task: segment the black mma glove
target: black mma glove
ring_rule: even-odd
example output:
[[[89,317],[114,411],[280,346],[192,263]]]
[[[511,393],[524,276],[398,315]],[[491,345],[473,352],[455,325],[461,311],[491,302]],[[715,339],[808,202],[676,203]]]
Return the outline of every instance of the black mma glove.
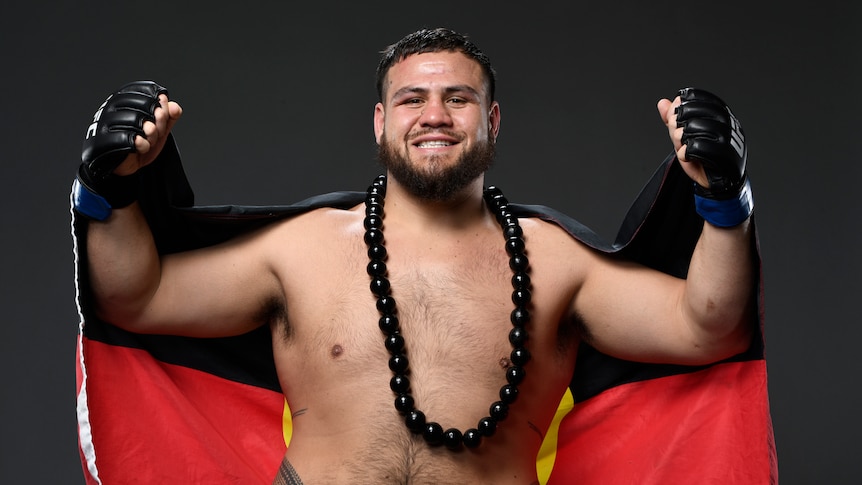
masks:
[[[107,98],[94,115],[92,124],[88,127],[83,144],[82,159],[74,186],[73,204],[77,212],[96,220],[105,220],[110,214],[112,209],[128,206],[137,199],[138,174],[119,176],[112,173],[128,155],[136,151],[134,141],[136,135],[144,136],[143,125],[145,121],[155,121],[154,112],[159,105],[159,94],[168,94],[165,88],[151,81],[139,81],[125,85]]]
[[[681,143],[686,145],[686,159],[702,163],[710,187],[695,186],[695,200],[697,212],[708,222],[719,227],[733,227],[745,221],[754,210],[750,184],[746,170],[747,149],[741,125],[724,102],[712,93],[696,88],[685,88],[678,92],[682,103],[676,108],[677,126],[683,128]]]

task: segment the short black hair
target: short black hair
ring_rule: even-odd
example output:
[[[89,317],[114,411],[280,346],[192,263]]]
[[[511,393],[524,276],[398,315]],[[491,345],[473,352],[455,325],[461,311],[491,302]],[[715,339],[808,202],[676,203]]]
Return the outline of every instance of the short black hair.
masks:
[[[393,65],[411,55],[417,54],[447,51],[454,52],[460,52],[479,63],[485,75],[490,102],[495,99],[496,74],[488,58],[475,44],[468,40],[467,36],[445,28],[437,28],[433,29],[422,29],[409,34],[400,40],[381,51],[381,56],[376,73],[376,84],[378,96],[381,102],[383,101],[383,86],[384,80],[389,70]]]

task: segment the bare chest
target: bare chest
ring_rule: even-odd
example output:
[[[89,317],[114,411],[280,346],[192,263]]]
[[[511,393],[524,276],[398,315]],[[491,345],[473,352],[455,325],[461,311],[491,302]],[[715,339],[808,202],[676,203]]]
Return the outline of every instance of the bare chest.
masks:
[[[482,264],[473,258],[462,258],[470,264],[448,261],[424,261],[409,257],[393,256],[387,260],[389,268],[390,293],[399,330],[405,340],[411,373],[418,375],[428,374],[428,378],[417,382],[417,393],[426,385],[434,387],[445,385],[443,381],[469,375],[475,380],[496,382],[511,350],[507,335],[511,327],[509,315],[513,308],[511,274],[503,258]],[[284,334],[287,354],[285,360],[313,363],[323,372],[348,372],[352,374],[337,377],[366,379],[360,373],[390,372],[388,365],[389,353],[385,348],[377,295],[372,294],[363,248],[349,247],[340,256],[302,270],[306,277],[303,284],[287,298],[287,318]]]
[[[540,399],[524,402],[491,448],[481,455],[452,455],[445,450],[428,448],[421,438],[408,432],[393,404],[395,395],[389,384],[393,374],[377,307],[377,298],[371,291],[364,243],[359,240],[345,240],[292,267],[291,284],[286,286],[287,316],[282,329],[276,329],[274,349],[281,383],[292,411],[294,435],[287,454],[302,475],[325,477],[341,480],[330,474],[361,470],[363,476],[381,477],[376,483],[424,483],[419,475],[458,476],[462,483],[478,483],[493,470],[513,476],[533,473],[541,438],[537,432],[552,415],[555,404],[541,397],[562,390],[567,380],[563,356],[554,357],[557,348],[556,327],[560,314],[556,303],[535,312],[533,354],[544,356],[533,366],[544,381],[529,386],[528,391]],[[446,428],[467,430],[488,414],[490,404],[499,399],[512,347],[508,339],[512,302],[511,272],[501,236],[497,246],[456,253],[446,258],[431,258],[391,247],[387,264],[391,290],[409,364],[410,390],[419,409]],[[338,470],[313,464],[330,462],[319,455],[332,448],[336,442],[340,459],[352,465]],[[527,460],[514,459],[520,449]]]

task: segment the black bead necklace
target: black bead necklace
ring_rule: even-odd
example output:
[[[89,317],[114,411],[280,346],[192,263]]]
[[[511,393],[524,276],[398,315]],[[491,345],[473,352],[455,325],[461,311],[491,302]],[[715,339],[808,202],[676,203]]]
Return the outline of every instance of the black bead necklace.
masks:
[[[390,353],[389,366],[394,375],[390,381],[390,387],[397,396],[394,403],[398,412],[404,416],[406,426],[413,434],[421,434],[428,444],[434,446],[444,445],[451,450],[460,450],[463,446],[474,448],[480,445],[483,437],[490,437],[495,433],[498,423],[508,417],[509,407],[518,397],[518,386],[526,376],[524,366],[530,359],[530,354],[525,345],[528,337],[526,328],[530,315],[527,308],[531,300],[530,279],[527,271],[529,263],[524,251],[523,232],[515,215],[510,212],[507,200],[499,189],[493,186],[485,189],[483,195],[486,204],[491,208],[503,230],[506,251],[510,258],[509,265],[514,274],[511,281],[514,289],[512,298],[515,308],[511,313],[510,319],[513,326],[509,333],[509,340],[513,348],[510,357],[512,365],[506,371],[506,383],[499,391],[500,400],[492,403],[489,409],[489,415],[479,420],[477,426],[462,432],[455,428],[444,429],[438,422],[427,421],[423,412],[415,408],[415,402],[410,390],[405,342],[400,330],[395,301],[391,294],[385,261],[387,253],[383,243],[383,208],[386,189],[386,175],[379,175],[366,192],[366,215],[364,221],[365,232],[364,239],[368,247],[369,264],[366,269],[371,278],[370,290],[378,298],[376,305],[380,314],[379,327],[386,337],[385,346]]]

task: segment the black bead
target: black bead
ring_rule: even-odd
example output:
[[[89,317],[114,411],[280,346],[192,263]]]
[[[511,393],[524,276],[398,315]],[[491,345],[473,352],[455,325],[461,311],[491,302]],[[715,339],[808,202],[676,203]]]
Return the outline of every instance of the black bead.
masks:
[[[512,286],[516,289],[529,289],[531,284],[530,278],[528,274],[522,272],[518,272],[513,275],[511,280]]]
[[[385,296],[389,293],[390,287],[390,283],[388,279],[381,276],[377,276],[372,279],[370,285],[370,289],[373,294],[379,297]]]
[[[380,184],[371,184],[373,185],[368,188],[367,193],[369,195],[382,195],[386,192],[385,191],[381,186]]]
[[[519,390],[516,385],[509,384],[502,387],[499,393],[501,401],[507,404],[512,404],[517,399]]]
[[[405,423],[408,429],[412,432],[417,434],[422,433],[425,425],[426,419],[424,413],[418,410],[412,410],[406,414],[405,419]]]
[[[512,215],[506,215],[501,218],[500,224],[504,227],[512,227],[519,226],[519,223],[517,217]]]
[[[525,308],[521,307],[517,307],[511,312],[510,319],[511,323],[516,326],[525,326],[529,322],[530,318],[529,311]]]
[[[387,337],[385,342],[385,346],[389,352],[393,354],[398,353],[403,351],[405,344],[403,336],[399,333],[393,331],[391,332],[386,332],[388,336]],[[395,318],[393,317],[382,317],[381,320],[384,318]],[[395,327],[397,331],[397,318]]]
[[[505,238],[507,239],[515,237],[523,237],[523,232],[522,228],[518,225],[509,225],[504,227],[503,232]]]
[[[383,224],[382,218],[378,215],[369,215],[364,218],[364,226],[366,230],[377,229],[381,228]]]
[[[505,248],[508,254],[512,256],[520,254],[524,251],[525,247],[524,241],[519,237],[512,237],[508,238],[505,244]]]
[[[401,394],[396,397],[394,405],[396,409],[402,415],[407,413],[413,410],[415,405],[414,400],[412,396],[408,394]]]
[[[380,230],[376,229],[370,229],[364,233],[364,240],[367,245],[379,245],[383,240],[383,234]]]
[[[514,217],[508,208],[508,204],[498,207],[498,211],[496,215],[495,214],[496,219],[499,224],[505,224],[505,220],[506,221]]]
[[[383,206],[379,204],[372,205],[366,205],[365,212],[366,216],[370,216],[374,215],[381,216],[383,215]]]
[[[367,195],[366,198],[366,204],[369,205],[382,205],[383,203],[383,197],[379,195]]]
[[[432,446],[440,446],[443,442],[443,429],[441,425],[435,422],[429,422],[425,424],[423,431],[423,437],[428,444]]]
[[[494,435],[496,431],[497,427],[497,422],[494,418],[490,417],[485,417],[480,420],[477,427],[482,436],[490,437]]]
[[[460,430],[454,428],[450,428],[444,432],[443,437],[443,441],[445,446],[449,449],[455,451],[460,449],[463,445],[462,438],[463,440],[463,435]]]
[[[369,259],[374,260],[383,260],[386,258],[387,252],[385,248],[382,244],[375,244],[368,247],[368,255]],[[510,264],[511,267],[511,261]]]
[[[509,335],[509,341],[513,347],[519,347],[524,345],[528,339],[528,332],[522,327],[516,327],[511,328]]]
[[[399,321],[397,317],[393,315],[385,315],[379,318],[378,324],[379,328],[384,334],[388,336],[393,334],[398,331],[399,327]],[[402,347],[403,345],[403,336],[402,338]]]
[[[410,381],[406,376],[402,375],[394,375],[390,380],[390,386],[391,390],[397,394],[403,394],[408,392],[410,388]]]
[[[387,272],[387,268],[385,262],[381,261],[370,261],[367,266],[367,273],[371,276],[384,276]]]
[[[462,440],[465,446],[469,448],[474,448],[478,447],[481,443],[482,437],[478,430],[472,428],[465,431]]]
[[[403,374],[409,366],[409,362],[407,357],[402,354],[391,355],[389,362],[389,367],[392,372],[399,374]]]
[[[484,191],[484,197],[489,201],[493,201],[494,197],[503,195],[501,190],[496,186],[491,185],[487,187]]]
[[[510,268],[514,271],[519,272],[525,271],[529,265],[529,261],[525,254],[511,256],[509,264]]]
[[[512,299],[513,303],[519,307],[523,307],[528,305],[531,300],[531,293],[529,289],[515,289],[512,294]]]
[[[501,401],[497,401],[491,405],[489,412],[492,418],[498,421],[504,420],[508,416],[509,406],[505,403]]]
[[[510,355],[510,359],[512,363],[516,366],[523,366],[531,360],[531,354],[528,349],[522,347],[518,347],[513,350]]]
[[[391,296],[383,296],[377,300],[376,306],[379,312],[385,314],[389,314],[393,313],[396,304],[395,299]]]
[[[507,382],[511,384],[518,385],[521,383],[526,375],[524,368],[519,366],[513,366],[508,369],[506,373]]]

